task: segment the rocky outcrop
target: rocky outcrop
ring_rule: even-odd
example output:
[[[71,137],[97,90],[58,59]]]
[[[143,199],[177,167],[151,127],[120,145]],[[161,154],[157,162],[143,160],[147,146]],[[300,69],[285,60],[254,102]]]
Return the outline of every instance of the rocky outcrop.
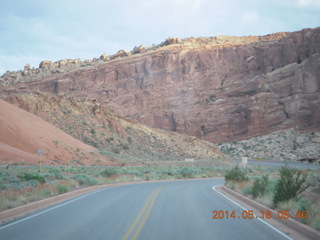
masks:
[[[105,53],[101,55],[100,58],[101,60],[105,61],[109,61],[110,59],[110,58],[107,53]]]
[[[26,64],[22,73],[23,76],[29,76],[31,74],[30,69],[30,64]]]
[[[48,60],[45,60],[43,61],[39,64],[39,68],[42,69],[50,68],[50,66],[54,63]]]
[[[180,43],[182,42],[180,38],[169,37],[169,38],[165,40],[166,41],[161,44],[161,45],[165,46],[166,45],[170,45]]]
[[[126,57],[130,55],[130,53],[125,51],[126,50],[119,50],[116,54],[111,57],[111,59],[114,59]]]
[[[146,52],[146,50],[144,46],[142,45],[141,44],[138,48],[137,46],[135,47],[134,48],[132,51],[133,54],[137,54]]]
[[[130,55],[125,52],[118,52],[110,61],[74,70],[64,74],[58,74],[27,83],[22,83],[2,88],[2,91],[44,91],[56,94],[66,94],[80,97],[88,95],[110,105],[117,114],[135,119],[144,124],[155,127],[195,136],[214,142],[229,142],[266,134],[282,129],[296,127],[303,130],[320,129],[320,28],[315,28],[292,33],[278,33],[265,36],[196,38],[180,40],[171,40],[157,48],[149,49],[144,53]]]

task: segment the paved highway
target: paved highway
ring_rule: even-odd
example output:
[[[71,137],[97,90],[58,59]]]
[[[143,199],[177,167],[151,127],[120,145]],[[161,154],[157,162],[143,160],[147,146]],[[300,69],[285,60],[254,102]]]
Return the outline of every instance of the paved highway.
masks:
[[[91,239],[97,240],[101,239],[124,240],[130,239],[159,240],[169,239],[180,240],[214,239],[218,240],[237,239],[260,239],[291,239],[282,233],[257,219],[230,218],[212,219],[214,210],[235,211],[237,216],[241,216],[242,209],[214,190],[214,186],[224,184],[223,179],[206,179],[204,180],[194,180],[146,183],[121,186],[114,186],[93,192],[43,210],[4,225],[0,226],[0,239],[35,240]]]

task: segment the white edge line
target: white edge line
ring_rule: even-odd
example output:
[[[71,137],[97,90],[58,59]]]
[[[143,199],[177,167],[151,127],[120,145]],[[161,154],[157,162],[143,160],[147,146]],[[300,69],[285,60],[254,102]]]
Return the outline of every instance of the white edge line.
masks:
[[[293,240],[293,239],[288,236],[281,231],[276,228],[262,219],[258,217],[256,218],[254,218],[260,221],[268,226],[281,235],[288,239]],[[212,186],[212,189],[216,192],[230,201],[241,208],[246,211],[248,211],[248,210],[239,204],[223,194],[217,190],[216,191],[216,186]],[[254,215],[255,217],[257,216],[255,215]]]
[[[94,194],[100,192],[104,190],[114,188],[112,187],[107,187],[109,188],[104,188],[99,190],[93,191],[95,192],[88,193],[72,199],[68,201],[57,205],[46,210],[41,211],[37,213],[33,214],[32,215],[21,219],[16,221],[14,221],[8,224],[6,224],[0,227],[0,230],[7,228],[14,225],[25,221],[30,219],[48,212],[53,210],[71,203],[76,201]]]

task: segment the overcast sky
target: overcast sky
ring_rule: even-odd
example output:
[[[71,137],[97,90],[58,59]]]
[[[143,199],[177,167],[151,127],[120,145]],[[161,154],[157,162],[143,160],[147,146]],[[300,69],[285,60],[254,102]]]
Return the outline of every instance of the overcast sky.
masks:
[[[21,70],[27,63],[36,68],[42,60],[56,61],[68,58],[85,60],[97,57],[106,52],[111,55],[122,49],[129,51],[135,46],[143,45],[148,46],[160,43],[169,37],[185,38],[190,37],[207,37],[221,35],[264,35],[281,31],[296,31],[305,28],[320,27],[320,0],[165,0],[13,0],[0,0],[0,76],[7,70]]]

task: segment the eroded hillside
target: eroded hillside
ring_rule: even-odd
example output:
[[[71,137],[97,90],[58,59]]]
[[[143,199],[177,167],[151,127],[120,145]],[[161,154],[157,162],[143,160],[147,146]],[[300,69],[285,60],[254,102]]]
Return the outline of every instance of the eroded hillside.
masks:
[[[14,163],[27,165],[34,164],[38,165],[40,158],[37,154],[39,149],[41,149],[43,153],[41,160],[44,165],[58,165],[62,164],[77,165],[88,165],[95,164],[98,158],[105,165],[110,165],[112,164],[107,157],[101,155],[97,149],[82,142],[72,137],[51,124],[36,116],[4,101],[0,99],[0,162],[10,164]]]
[[[51,123],[70,135],[79,140],[94,147],[100,154],[105,156],[115,164],[124,165],[139,164],[162,165],[185,165],[185,158],[194,158],[197,166],[207,166],[227,164],[229,158],[220,153],[214,144],[193,137],[144,126],[136,122],[120,117],[116,116],[110,108],[94,99],[70,97],[45,93],[35,92],[33,93],[27,93],[11,94],[7,96],[2,96],[9,102],[34,114]],[[97,158],[95,164],[101,165],[106,164]]]

